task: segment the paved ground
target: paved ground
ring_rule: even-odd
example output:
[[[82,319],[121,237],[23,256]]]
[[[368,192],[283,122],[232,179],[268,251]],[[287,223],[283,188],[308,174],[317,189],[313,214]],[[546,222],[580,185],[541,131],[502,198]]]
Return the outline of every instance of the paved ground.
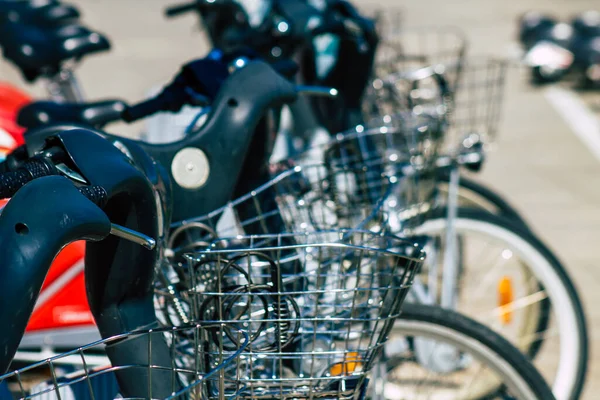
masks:
[[[492,156],[481,178],[507,196],[522,212],[534,228],[565,262],[582,294],[591,326],[592,360],[585,398],[593,400],[600,389],[600,310],[595,308],[600,302],[600,256],[595,252],[600,230],[600,158],[595,157],[593,149],[582,141],[549,100],[548,89],[531,89],[516,67],[510,74],[503,122],[497,150]],[[89,25],[108,34],[113,40],[113,50],[110,54],[95,56],[85,61],[77,71],[89,98],[119,96],[131,101],[142,98],[151,86],[168,81],[183,62],[205,54],[207,48],[192,16],[172,21],[164,19],[160,11],[169,2],[164,0],[70,0],[80,5]],[[454,24],[465,30],[470,37],[472,53],[506,55],[515,32],[515,19],[518,14],[532,8],[543,9],[566,17],[575,12],[599,5],[595,0],[552,1],[532,0],[511,1],[497,0],[427,0],[399,2],[384,0],[371,4],[364,0],[362,4],[379,7],[388,5],[404,8],[406,25]],[[3,64],[0,73],[4,79],[22,82],[11,66]],[[133,135],[140,127],[119,126],[111,130]],[[600,95],[584,94],[586,105],[600,104]],[[588,144],[600,139],[600,124],[596,118],[596,138],[587,136]],[[34,91],[41,96],[43,89],[37,84]]]

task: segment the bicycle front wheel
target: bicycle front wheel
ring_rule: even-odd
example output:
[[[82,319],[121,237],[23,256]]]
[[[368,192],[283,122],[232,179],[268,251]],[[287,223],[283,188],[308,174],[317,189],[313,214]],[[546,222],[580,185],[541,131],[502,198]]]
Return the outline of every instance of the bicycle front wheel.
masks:
[[[504,336],[527,356],[531,357],[548,382],[552,382],[553,391],[558,400],[578,399],[584,384],[588,357],[588,343],[586,322],[581,301],[564,267],[546,246],[529,231],[507,219],[477,209],[459,209],[455,224],[455,230],[459,246],[458,279],[456,283],[456,310],[490,327]],[[432,237],[436,243],[434,254],[427,253],[429,259],[444,260],[445,238],[448,223],[445,210],[441,210],[418,229],[418,233]],[[425,287],[441,287],[441,283],[423,281]],[[444,279],[444,266],[437,265],[439,279]],[[426,272],[432,266],[425,263],[423,276],[432,279]]]
[[[382,361],[375,370],[383,373],[375,376],[370,385],[375,398],[390,400],[436,399],[493,399],[540,400],[554,399],[551,390],[543,378],[525,356],[503,338],[485,326],[462,315],[439,307],[413,304],[406,304],[399,319],[395,323],[388,342],[385,346]],[[493,379],[496,390],[490,394],[488,384]]]

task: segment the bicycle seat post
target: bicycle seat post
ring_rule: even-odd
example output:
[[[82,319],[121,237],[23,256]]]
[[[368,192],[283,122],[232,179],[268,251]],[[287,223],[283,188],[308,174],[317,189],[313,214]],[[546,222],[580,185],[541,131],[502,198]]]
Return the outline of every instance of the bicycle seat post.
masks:
[[[82,88],[73,71],[71,68],[62,68],[60,72],[47,78],[46,86],[50,99],[57,102],[78,103],[83,103],[85,99]]]

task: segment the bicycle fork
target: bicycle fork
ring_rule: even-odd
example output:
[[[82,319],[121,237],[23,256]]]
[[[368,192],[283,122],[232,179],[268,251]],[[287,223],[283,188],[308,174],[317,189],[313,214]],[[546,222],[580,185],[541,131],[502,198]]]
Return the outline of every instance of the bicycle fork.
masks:
[[[458,167],[454,166],[450,173],[449,186],[447,204],[447,225],[445,235],[445,248],[443,261],[442,282],[440,305],[444,308],[456,309],[457,300],[457,281],[458,277],[457,252],[457,238],[455,224],[457,216],[458,204],[458,192],[460,176]]]

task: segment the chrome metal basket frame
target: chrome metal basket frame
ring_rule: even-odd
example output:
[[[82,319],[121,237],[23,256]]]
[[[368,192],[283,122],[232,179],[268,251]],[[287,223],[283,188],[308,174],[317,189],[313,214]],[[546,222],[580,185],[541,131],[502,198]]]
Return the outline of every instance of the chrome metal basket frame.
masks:
[[[278,234],[288,232],[306,232],[336,229],[347,227],[358,229],[380,229],[383,225],[385,200],[393,191],[394,184],[385,176],[367,183],[356,178],[365,174],[365,166],[361,165],[359,170],[341,167],[333,169],[324,164],[298,165],[290,167],[290,163],[272,165],[273,179],[249,193],[206,215],[174,225],[167,246],[165,261],[159,267],[157,271],[155,306],[159,319],[166,325],[177,325],[191,322],[189,305],[180,299],[180,294],[189,288],[186,283],[184,255],[202,250],[221,237],[257,234]]]
[[[228,329],[228,334],[236,338],[237,348],[223,352],[223,342],[215,332],[223,332],[224,326],[213,324],[197,323],[190,325],[133,331],[104,339],[51,358],[0,376],[0,383],[7,383],[12,393],[22,399],[37,399],[86,398],[95,399],[124,398],[119,395],[118,382],[122,379],[131,379],[130,373],[135,372],[136,380],[143,376],[145,380],[139,382],[140,387],[147,386],[148,397],[154,399],[152,385],[153,380],[160,380],[170,386],[171,394],[165,399],[205,399],[208,393],[214,393],[224,389],[225,367],[236,363],[243,350],[250,344],[249,336],[245,331]],[[135,341],[138,349],[147,349],[146,360],[153,360],[150,364],[133,363],[128,365],[97,367],[90,367],[86,361],[87,357],[103,353],[108,348],[126,341]],[[173,357],[170,365],[162,365],[154,360],[153,349],[159,341],[166,342]],[[61,372],[65,364],[73,364],[74,362],[84,367],[81,371],[61,376]]]
[[[333,170],[341,168],[362,171],[355,179],[367,182],[367,186],[376,186],[376,180],[386,179],[393,183],[392,192],[385,199],[383,208],[384,216],[381,221],[386,223],[379,228],[396,233],[410,234],[410,229],[420,225],[426,217],[428,211],[432,209],[436,198],[437,166],[438,151],[445,128],[443,120],[426,114],[417,115],[413,112],[405,112],[392,115],[387,115],[373,121],[367,126],[358,126],[352,131],[337,135],[322,149],[324,164]]]
[[[179,294],[192,318],[224,326],[223,348],[226,353],[239,347],[234,335],[228,334],[242,328],[249,332],[250,342],[236,364],[225,368],[226,382],[225,397],[236,392],[240,398],[278,399],[283,398],[353,398],[365,387],[367,374],[384,343],[424,256],[421,245],[411,241],[368,231],[336,230],[330,231],[244,236],[217,240],[204,251],[188,256],[184,281],[188,290]]]
[[[465,34],[458,28],[450,26],[429,27],[423,26],[416,28],[403,29],[392,34],[384,35],[379,44],[374,69],[375,78],[384,78],[393,73],[414,71],[423,68],[437,65],[454,66],[452,72],[447,74],[446,79],[453,90],[462,73],[461,67],[467,52],[468,44]]]
[[[448,141],[457,146],[463,139],[485,143],[495,142],[500,122],[508,67],[508,60],[504,59],[485,57],[470,57],[463,63],[461,75],[454,90],[451,112],[448,118],[449,126]]]
[[[230,237],[242,234],[268,234],[335,229],[342,227],[361,229],[369,226],[370,222],[380,218],[384,200],[391,192],[391,181],[386,177],[379,177],[378,181],[362,182],[355,177],[364,174],[365,167],[361,165],[359,170],[348,167],[331,168],[325,164],[295,165],[290,162],[270,166],[274,177],[266,183],[247,194],[206,215],[174,224],[168,244],[167,257],[180,261],[183,254],[202,249],[220,237]]]

